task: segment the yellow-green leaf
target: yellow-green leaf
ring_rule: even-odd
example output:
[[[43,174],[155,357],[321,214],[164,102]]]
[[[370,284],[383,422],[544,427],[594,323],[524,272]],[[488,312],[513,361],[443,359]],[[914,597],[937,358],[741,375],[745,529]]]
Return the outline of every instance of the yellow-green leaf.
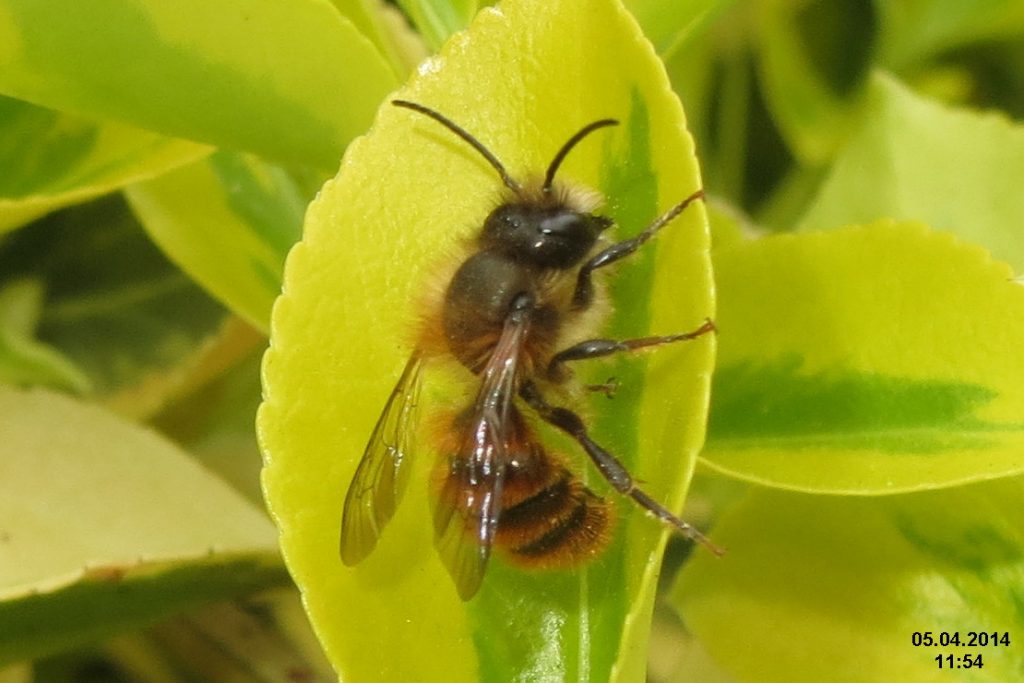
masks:
[[[329,3],[322,0],[238,0],[229,3],[194,0],[135,0],[88,3],[41,3],[34,0],[8,0],[0,6],[0,92],[44,106],[101,119],[114,119],[170,135],[258,153],[273,159],[333,169],[348,141],[367,127],[379,102],[397,83],[395,74],[370,42]]]
[[[273,527],[262,513],[170,443],[95,406],[40,390],[24,392],[0,386],[0,411],[4,426],[0,453],[0,664],[50,653],[134,627],[200,603],[287,582],[276,553]]]
[[[126,193],[133,209],[154,241],[189,274],[234,311],[264,331],[268,329],[271,305],[280,291],[284,256],[300,236],[302,220],[308,198],[285,171],[250,156],[227,152],[219,152],[207,159],[128,188]]]
[[[1024,217],[1024,192],[1020,192],[1020,178],[1024,176],[1024,125],[1016,124],[995,113],[983,113],[945,106],[919,96],[889,76],[879,73],[873,78],[861,128],[850,140],[837,159],[820,192],[800,222],[798,229],[818,229],[885,218],[920,220],[988,248],[994,255],[1009,262],[1019,273],[1024,271],[1024,244],[1019,227]]]
[[[716,276],[720,298],[720,347],[705,459],[712,467],[735,476],[772,486],[822,492],[876,494],[940,487],[1024,472],[1024,355],[1024,288],[1011,281],[1013,271],[981,250],[915,224],[884,222],[819,233],[780,236],[726,246],[716,253]]]
[[[462,603],[431,545],[426,473],[435,454],[428,441],[420,450],[406,498],[373,554],[355,570],[342,565],[337,550],[343,497],[371,430],[406,360],[426,282],[479,226],[500,195],[501,182],[485,161],[434,122],[407,110],[385,106],[371,134],[350,146],[338,177],[326,185],[307,216],[303,241],[288,255],[283,296],[275,305],[258,427],[265,454],[264,487],[281,531],[282,548],[328,654],[345,679],[447,681],[577,679],[636,681],[643,678],[646,639],[664,530],[650,518],[624,503],[617,505],[621,521],[611,548],[592,565],[572,572],[527,574],[492,560],[480,594],[469,603]],[[603,190],[619,237],[634,234],[701,185],[681,109],[653,52],[628,14],[612,0],[522,0],[481,12],[474,24],[425,65],[399,96],[436,108],[476,135],[518,177],[541,172],[561,145],[586,123],[610,116],[623,125],[594,134],[568,157],[559,177]],[[584,373],[601,381],[614,374],[623,384],[615,399],[593,398],[594,434],[627,463],[655,497],[676,510],[681,504],[701,434],[714,339],[707,338],[648,357],[619,360]],[[703,206],[695,205],[618,271],[611,296],[619,309],[604,331],[618,338],[693,329],[714,313]],[[556,441],[599,493],[615,497],[574,445]]]
[[[1024,626],[1024,548],[1023,479],[1014,478],[938,491],[869,498],[822,496],[756,489],[716,525],[716,536],[730,548],[726,558],[695,557],[679,576],[672,596],[686,623],[720,666],[732,673],[738,683],[818,683],[822,681],[934,683],[957,681],[1004,683],[1024,676],[1024,656],[1019,639]],[[962,668],[964,655],[981,655],[983,667]],[[1008,633],[1009,645],[995,644],[992,634]],[[915,635],[931,638],[935,645],[915,644]],[[959,634],[960,646],[949,644],[954,634]],[[955,656],[952,670],[944,655]],[[969,646],[972,633],[982,636]],[[943,655],[943,669],[935,659]]]
[[[135,181],[155,175],[208,154],[208,147],[181,140],[176,140],[111,122],[101,124],[67,114],[59,113],[6,97],[0,97],[0,203],[0,233],[23,224],[58,208],[98,196]]]

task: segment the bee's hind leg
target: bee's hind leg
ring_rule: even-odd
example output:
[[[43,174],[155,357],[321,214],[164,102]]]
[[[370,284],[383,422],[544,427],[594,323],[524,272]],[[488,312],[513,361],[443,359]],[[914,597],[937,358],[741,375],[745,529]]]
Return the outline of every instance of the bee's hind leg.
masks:
[[[642,507],[663,522],[685,537],[700,543],[708,548],[716,555],[721,555],[724,551],[715,545],[697,529],[672,513],[639,488],[626,468],[617,458],[591,439],[582,418],[569,409],[549,404],[532,381],[525,381],[520,388],[520,396],[547,422],[571,436],[581,445],[602,475],[616,491],[631,498]]]

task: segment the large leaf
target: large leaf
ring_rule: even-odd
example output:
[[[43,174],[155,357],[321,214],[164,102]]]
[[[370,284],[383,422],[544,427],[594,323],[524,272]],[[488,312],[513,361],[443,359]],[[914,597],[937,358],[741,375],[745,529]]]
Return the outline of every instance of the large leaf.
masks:
[[[271,347],[264,364],[265,401],[257,419],[266,459],[264,487],[282,533],[282,547],[330,658],[346,679],[447,681],[573,679],[637,681],[643,677],[646,638],[662,541],[662,527],[627,504],[619,505],[620,524],[610,550],[591,565],[573,572],[527,574],[493,559],[480,594],[462,604],[432,546],[425,475],[435,454],[428,441],[421,449],[405,500],[373,555],[355,570],[342,566],[337,552],[343,496],[375,421],[412,347],[406,340],[416,322],[425,281],[481,223],[499,195],[500,182],[491,168],[468,147],[427,118],[390,106],[382,110],[372,133],[349,148],[338,178],[327,184],[308,214],[303,241],[288,255],[283,296],[274,307]],[[559,176],[599,188],[609,197],[608,212],[619,222],[618,236],[633,234],[700,185],[691,142],[685,132],[682,111],[651,48],[627,13],[614,2],[526,0],[483,11],[469,30],[423,67],[401,96],[442,110],[486,144],[517,177],[542,169],[565,140],[587,122],[614,115],[624,125],[595,134],[570,155]],[[615,374],[623,385],[615,400],[595,398],[595,435],[627,463],[658,499],[678,510],[701,436],[713,339],[708,338],[651,356],[646,374],[642,358],[625,359],[588,374],[601,381]],[[606,332],[617,337],[692,329],[713,312],[703,208],[696,204],[619,270],[611,298],[620,305]],[[600,493],[613,495],[592,469],[586,476]],[[576,449],[566,444],[581,473],[590,470]]]
[[[219,152],[209,158],[127,189],[127,197],[143,225],[160,247],[186,271],[233,310],[261,329],[268,329],[271,305],[280,290],[284,259],[289,248],[299,239],[304,211],[309,199],[285,171],[250,156],[227,152]]]
[[[170,135],[258,153],[274,159],[334,168],[346,144],[369,125],[373,112],[384,95],[396,86],[396,76],[371,43],[328,3],[321,0],[240,0],[230,3],[195,0],[105,0],[87,3],[41,3],[34,0],[6,0],[0,7],[0,92],[45,106],[101,118],[115,119]]]
[[[0,167],[5,171],[0,176],[0,233],[29,221],[57,208],[101,195],[129,183],[158,174],[209,153],[209,147],[172,139],[114,123],[101,124],[38,107],[10,98],[0,97]]]
[[[980,250],[914,224],[884,222],[868,226],[767,238],[716,249],[716,276],[720,298],[720,347],[705,460],[716,469],[754,482],[800,490],[876,494],[938,487],[1024,472],[1024,357],[1017,351],[1024,346],[1024,289],[1011,281],[1012,271]]]
[[[1015,478],[945,490],[876,498],[817,496],[757,489],[716,525],[716,536],[729,547],[729,555],[716,562],[697,556],[679,576],[673,598],[687,623],[720,666],[734,674],[739,683],[791,683],[904,681],[908,683],[967,681],[1001,683],[1022,678],[1024,659],[1019,640],[1024,624],[1020,606],[1024,600],[1024,517],[1020,503],[1024,490],[1024,480]],[[983,667],[962,668],[964,655],[981,655]],[[992,643],[991,633],[1009,633],[1009,646]],[[981,633],[987,644],[969,646],[970,632]],[[914,635],[930,636],[935,644],[915,646]],[[961,645],[948,645],[951,634],[959,634]],[[944,655],[957,658],[951,671]]]
[[[26,392],[0,387],[0,413],[5,427],[0,445],[0,634],[0,663],[21,660],[97,639],[208,600],[230,596],[287,581],[276,555],[273,528],[261,512],[162,438],[95,407],[39,390]]]
[[[1020,191],[1019,179],[1024,176],[1024,127],[994,113],[985,114],[944,106],[917,95],[892,78],[878,72],[873,79],[861,129],[850,140],[837,159],[827,179],[799,226],[803,229],[827,228],[886,217],[924,221],[936,228],[953,231],[962,238],[987,247],[994,255],[1011,263],[1018,273],[1024,271],[1024,245],[1019,228],[1024,218],[1024,192]]]

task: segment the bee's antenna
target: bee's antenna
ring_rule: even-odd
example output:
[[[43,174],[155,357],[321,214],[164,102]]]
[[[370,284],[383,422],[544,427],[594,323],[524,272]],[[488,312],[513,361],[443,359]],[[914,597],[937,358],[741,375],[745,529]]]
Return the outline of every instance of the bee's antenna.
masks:
[[[505,168],[495,155],[488,150],[483,144],[457,124],[438,112],[423,105],[410,101],[397,99],[392,101],[393,105],[413,110],[423,114],[437,121],[470,145],[484,157],[498,173],[505,185],[512,191],[517,193],[521,192],[521,187],[508,173]]]
[[[545,193],[550,191],[557,171],[562,162],[575,145],[592,132],[600,128],[609,126],[618,125],[620,121],[613,119],[603,119],[591,123],[585,126],[575,134],[565,143],[552,160],[546,172],[544,183],[542,188]]]

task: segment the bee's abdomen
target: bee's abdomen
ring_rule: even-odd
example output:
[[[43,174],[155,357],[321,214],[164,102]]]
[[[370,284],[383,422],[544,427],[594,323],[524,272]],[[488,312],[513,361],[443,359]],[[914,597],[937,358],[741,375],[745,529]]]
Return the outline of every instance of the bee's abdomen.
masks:
[[[525,465],[508,467],[504,484],[504,503],[498,526],[496,543],[504,552],[506,559],[512,563],[533,568],[565,568],[585,563],[603,550],[611,537],[612,508],[609,503],[589,490],[576,476],[547,453],[527,460]],[[534,450],[543,448],[539,443],[532,443]]]

